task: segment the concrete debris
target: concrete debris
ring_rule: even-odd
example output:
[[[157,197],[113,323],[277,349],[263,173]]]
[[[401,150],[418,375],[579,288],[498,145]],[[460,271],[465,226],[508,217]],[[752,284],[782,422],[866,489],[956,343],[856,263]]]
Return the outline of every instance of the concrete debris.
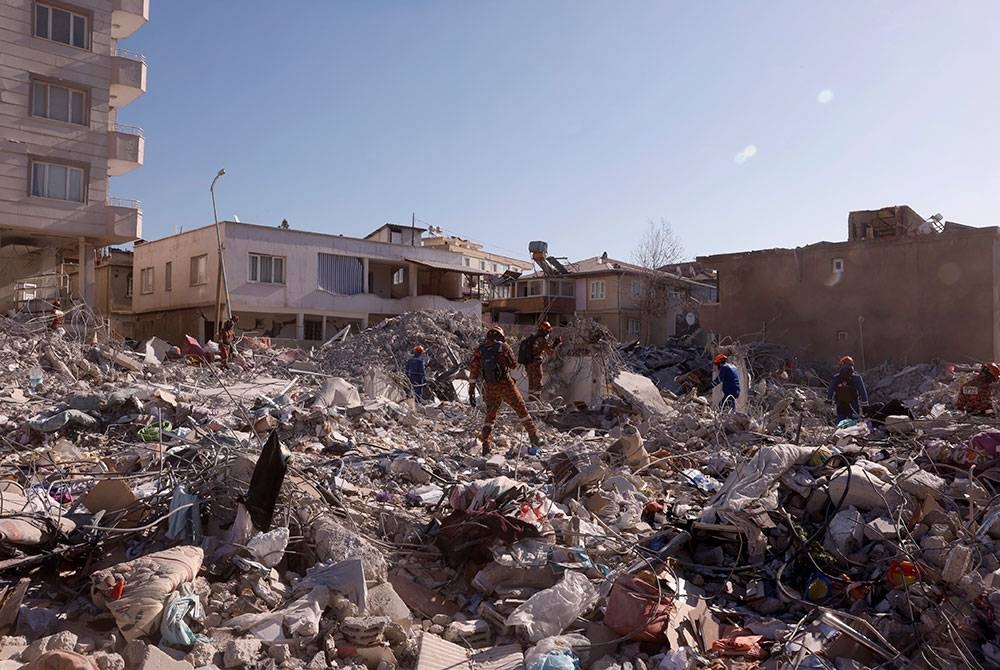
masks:
[[[601,325],[585,320],[567,326],[556,357],[545,362],[546,394],[531,405],[545,443],[531,452],[521,427],[500,414],[491,456],[478,455],[482,408],[469,408],[464,368],[484,329],[477,319],[445,312],[414,312],[338,337],[311,351],[273,349],[264,341],[236,345],[241,355],[226,369],[212,364],[209,346],[149,340],[133,350],[100,334],[62,335],[6,320],[0,340],[0,637],[0,667],[145,668],[489,668],[582,668],[983,667],[1000,662],[1000,426],[994,416],[968,416],[953,409],[963,374],[948,363],[864,371],[873,398],[864,420],[838,428],[825,396],[829,369],[807,370],[775,346],[733,344],[725,350],[752,374],[736,411],[722,412],[707,394],[713,353],[688,338],[657,347],[620,346]],[[417,402],[402,367],[417,343],[427,348],[429,392]]]

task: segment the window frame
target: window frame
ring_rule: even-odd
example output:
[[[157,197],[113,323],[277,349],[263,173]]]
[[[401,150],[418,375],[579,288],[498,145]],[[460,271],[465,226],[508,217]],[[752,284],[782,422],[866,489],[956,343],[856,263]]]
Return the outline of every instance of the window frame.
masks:
[[[637,279],[631,279],[631,295],[634,297],[641,297],[642,293],[642,285],[641,280]]]
[[[590,300],[607,300],[606,280],[598,279],[590,280]],[[601,291],[597,291],[598,287]]]
[[[155,289],[155,274],[153,265],[140,269],[140,294],[147,295],[154,293]],[[147,275],[149,279],[148,287],[147,288],[146,279]]]
[[[90,124],[90,106],[91,92],[88,87],[76,85],[75,83],[56,80],[32,75],[30,81],[28,111],[30,117],[88,128]],[[67,120],[51,116],[52,99],[51,90],[54,87],[67,90]],[[42,86],[46,87],[45,96],[45,115],[35,114],[35,104],[38,98],[36,91],[36,86]],[[78,94],[82,97],[81,110],[81,117],[79,122],[73,120],[73,94]]]
[[[392,286],[401,286],[406,284],[406,268],[401,267],[393,271],[392,276]]]
[[[207,263],[208,254],[201,254],[190,257],[189,274],[189,285],[192,287],[206,285],[208,282],[208,276],[207,272],[208,268]],[[204,259],[204,276],[201,281],[196,281],[198,278],[195,272],[196,265],[195,264],[198,259]]]
[[[133,272],[129,272],[127,275],[126,288],[126,298],[132,298],[134,294],[134,290],[133,286],[134,276]]]
[[[844,258],[840,257],[836,257],[831,259],[831,268],[834,273],[843,273],[845,268],[845,263]]]
[[[29,197],[74,204],[87,204],[89,197],[89,164],[29,155],[28,166],[27,193]],[[66,191],[68,196],[70,188],[70,170],[75,170],[81,172],[81,199],[61,198],[45,194],[41,195],[35,195],[35,165],[45,166],[43,183],[46,191],[49,179],[48,172],[49,166],[61,167],[66,169]]]
[[[641,324],[640,319],[636,318],[626,317],[626,335],[630,337],[638,337],[641,331]],[[635,325],[634,331],[632,326],[633,322]]]
[[[87,51],[92,51],[93,14],[83,8],[58,2],[41,2],[35,1],[32,7],[32,36],[44,40]],[[53,10],[69,14],[69,42],[64,42],[52,38],[53,18]],[[39,8],[45,8],[48,12],[46,24],[46,36],[38,33],[38,18]],[[74,43],[74,33],[76,29],[76,18],[83,19],[84,23],[83,34],[83,46]]]
[[[172,261],[167,261],[164,266],[164,291],[172,291]]]
[[[285,285],[287,278],[287,257],[283,256],[253,252],[248,252],[247,280],[249,283],[273,285]],[[265,281],[261,278],[263,274],[264,259],[268,259],[270,263],[270,280]],[[275,281],[275,260],[280,261],[281,271],[281,277],[280,281]]]

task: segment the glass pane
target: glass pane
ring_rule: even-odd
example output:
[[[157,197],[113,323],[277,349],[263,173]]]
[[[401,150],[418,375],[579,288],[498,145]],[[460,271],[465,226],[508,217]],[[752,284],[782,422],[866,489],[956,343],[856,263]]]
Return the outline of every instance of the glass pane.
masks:
[[[78,124],[84,124],[84,93],[76,91],[71,91],[70,95],[71,97],[70,122]]]
[[[67,199],[67,168],[63,166],[49,164],[48,167],[46,195],[51,198],[63,199]]]
[[[272,268],[271,257],[263,256],[260,259],[260,281],[264,283],[270,283],[272,280]]]
[[[75,168],[68,168],[69,178],[69,200],[80,202],[84,202],[83,191],[83,171]]]
[[[86,20],[84,17],[73,15],[73,45],[82,48],[86,48]]]
[[[32,113],[34,116],[47,117],[48,99],[48,87],[44,84],[38,83],[34,83],[32,97]]]
[[[70,35],[71,29],[71,16],[69,12],[53,8],[51,9],[52,19],[52,29],[50,38],[51,40],[67,44],[71,43]]]
[[[172,263],[168,261],[165,265],[164,280],[164,290],[170,290],[172,286]]]
[[[258,256],[254,255],[249,255],[249,277],[250,281],[258,281]]]
[[[64,88],[50,85],[49,90],[50,103],[49,110],[49,118],[64,121],[69,121],[69,90]]]
[[[49,11],[47,7],[36,5],[35,24],[35,34],[40,37],[48,38],[48,33]]]
[[[45,165],[40,163],[32,163],[32,196],[44,196],[45,172]]]
[[[273,258],[273,267],[274,283],[284,283],[283,260],[282,258]]]

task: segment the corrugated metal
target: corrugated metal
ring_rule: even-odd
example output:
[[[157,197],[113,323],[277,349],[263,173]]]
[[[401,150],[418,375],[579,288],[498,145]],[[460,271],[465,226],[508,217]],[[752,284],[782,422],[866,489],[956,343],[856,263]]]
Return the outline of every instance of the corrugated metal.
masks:
[[[343,295],[351,295],[363,293],[363,263],[360,258],[330,254],[320,253],[318,267],[318,284],[321,289],[333,293]]]

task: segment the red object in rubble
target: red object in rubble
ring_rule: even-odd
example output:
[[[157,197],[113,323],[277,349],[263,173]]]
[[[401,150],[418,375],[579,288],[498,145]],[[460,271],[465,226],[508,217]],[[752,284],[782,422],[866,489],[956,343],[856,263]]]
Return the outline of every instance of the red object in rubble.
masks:
[[[125,590],[125,579],[119,579],[114,586],[111,591],[111,600],[117,600],[123,597]]]

